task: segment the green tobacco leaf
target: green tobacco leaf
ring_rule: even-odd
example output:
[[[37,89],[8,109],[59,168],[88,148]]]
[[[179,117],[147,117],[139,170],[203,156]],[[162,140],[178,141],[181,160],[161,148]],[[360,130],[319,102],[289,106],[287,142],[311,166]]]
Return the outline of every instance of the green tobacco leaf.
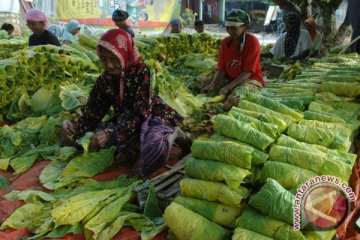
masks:
[[[45,188],[50,189],[55,189],[57,185],[60,181],[62,176],[62,173],[67,164],[67,162],[59,161],[55,161],[57,160],[53,161],[44,168],[41,173],[39,177],[40,181]]]
[[[101,209],[99,213],[91,219],[85,224],[85,228],[89,231],[91,231],[92,238],[97,239],[103,239],[105,238],[100,238],[101,232],[107,227],[116,219],[120,212],[124,204],[129,201],[132,197],[133,196],[132,189],[133,188],[124,188],[126,189],[122,189],[116,193],[117,199],[110,203],[102,209]],[[122,228],[118,229],[119,230]]]
[[[62,102],[61,105],[65,110],[71,110],[76,108],[80,106],[85,102],[86,102],[87,96],[88,95],[84,90],[80,89],[77,85],[73,84],[69,84],[71,85],[61,86],[61,91],[59,96]]]
[[[32,111],[37,114],[49,114],[49,115],[53,113],[58,112],[61,110],[60,100],[58,96],[59,96],[59,91],[57,90],[51,90],[44,87],[38,90],[32,97],[30,102]]]
[[[39,155],[37,153],[30,155],[26,156],[22,156],[16,157],[11,159],[10,164],[10,165],[15,171],[15,172],[17,175],[28,170],[34,163],[38,157]]]
[[[93,191],[80,194],[74,196],[70,198],[65,200],[64,203],[59,206],[52,209],[51,214],[55,220],[56,226],[63,225],[71,225],[75,224],[79,222],[83,219],[103,200],[108,198],[114,194],[116,194],[116,190],[111,190]]]
[[[112,148],[101,150],[97,152],[91,152],[85,155],[78,156],[71,160],[64,170],[63,176],[68,177],[91,177],[102,172],[108,168],[112,163],[114,157],[115,147]]]
[[[76,223],[78,224],[71,225],[67,225],[59,226],[54,229],[49,233],[45,236],[48,238],[61,238],[70,233],[75,234],[79,234],[83,233],[83,227],[81,223]]]
[[[87,132],[82,138],[76,141],[76,142],[82,146],[84,150],[84,154],[87,154],[89,150],[91,141],[91,139],[94,135],[94,133],[92,132]]]
[[[153,184],[150,184],[148,196],[145,204],[144,211],[144,215],[148,217],[153,220],[156,218],[162,217],[162,213],[158,205],[155,189]]]
[[[35,190],[28,190],[20,191],[14,190],[4,196],[5,199],[15,201],[22,200],[28,203],[36,202],[41,200],[49,202],[55,200],[55,198],[49,194],[45,193],[41,191]]]
[[[9,182],[7,178],[2,175],[0,175],[0,189],[7,189],[9,185]]]
[[[38,202],[35,203],[28,203],[15,210],[6,220],[1,226],[1,230],[9,229],[10,228],[15,229],[19,229],[26,228],[32,232],[37,233],[45,232],[50,231],[52,223],[53,222],[50,215],[51,204],[45,204]]]
[[[46,115],[39,117],[29,117],[13,125],[14,128],[19,129],[25,129],[38,130],[42,128],[46,123],[48,119]],[[44,101],[46,101],[45,99]]]
[[[12,127],[7,125],[2,126],[4,127],[0,127],[0,139],[2,139],[4,137],[8,136],[8,134],[9,134],[15,131],[16,130]]]
[[[12,157],[8,157],[10,158],[0,158],[0,169],[3,170],[7,170],[8,166],[9,166],[10,160]]]
[[[46,159],[52,160],[54,161],[56,160],[65,161],[72,157],[77,151],[77,149],[73,147],[67,146],[63,147],[56,148],[53,155],[47,156],[46,155]]]
[[[133,227],[136,231],[150,231],[155,229],[155,226],[151,220],[142,214],[130,212],[121,212],[114,221],[105,226],[104,227],[94,239],[109,240],[125,225],[129,225]]]
[[[51,117],[50,117],[46,123],[40,131],[39,137],[41,145],[42,144],[52,145],[58,143],[60,139],[59,137],[60,129],[58,126],[60,122],[59,119]]]

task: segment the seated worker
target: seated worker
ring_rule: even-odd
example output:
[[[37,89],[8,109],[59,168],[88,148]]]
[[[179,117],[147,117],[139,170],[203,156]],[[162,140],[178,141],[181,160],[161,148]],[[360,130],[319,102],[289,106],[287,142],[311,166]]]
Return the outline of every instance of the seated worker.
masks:
[[[162,35],[169,36],[172,34],[176,34],[181,33],[182,27],[181,20],[179,19],[172,19],[169,23],[165,28],[162,33]]]
[[[263,57],[273,57],[277,58],[281,60],[288,61],[294,60],[295,61],[304,59],[309,56],[310,52],[311,44],[311,38],[308,32],[305,30],[300,29],[300,18],[298,14],[294,13],[289,13],[284,16],[283,20],[285,25],[286,32],[280,35],[276,42],[275,46],[267,53],[260,55]]]
[[[194,24],[196,32],[199,33],[203,33],[204,31],[204,22],[201,20],[196,20]]]
[[[181,20],[179,19],[172,19],[170,22],[170,26],[171,28],[170,32],[173,33],[180,33],[182,29],[182,27]]]
[[[122,29],[129,33],[134,39],[135,36],[134,32],[132,29],[127,23],[127,18],[128,20],[129,15],[127,12],[120,9],[118,9],[114,11],[112,15],[112,19],[117,27],[120,29]]]
[[[13,25],[8,23],[4,23],[1,27],[0,34],[0,39],[8,39],[12,38],[11,36],[14,30],[14,26]]]
[[[226,30],[230,36],[224,39],[221,44],[218,62],[217,72],[211,84],[204,88],[203,91],[208,92],[219,91],[219,94],[228,96],[224,104],[224,109],[228,110],[233,106],[238,104],[240,97],[248,92],[255,91],[263,86],[264,84],[260,61],[260,45],[258,39],[253,34],[247,33],[250,25],[250,18],[248,14],[239,9],[233,9],[228,14],[225,22]]]
[[[360,34],[360,11],[359,13],[360,5],[360,1],[354,0],[349,0],[348,2],[348,6],[347,10],[349,17],[349,21],[353,31],[352,32],[351,42],[350,49],[352,52],[356,52],[360,55],[360,42],[359,38]]]
[[[79,22],[75,20],[70,20],[64,30],[62,37],[62,43],[65,44],[70,45],[73,43],[79,42],[78,41],[75,37],[80,31],[81,27]]]
[[[29,38],[29,46],[44,45],[49,44],[53,45],[60,46],[60,42],[56,36],[46,29],[48,22],[46,17],[44,13],[36,9],[32,9],[27,12],[26,17],[26,21],[29,28],[33,33]]]
[[[95,132],[90,145],[92,149],[106,148],[113,145],[117,147],[116,158],[117,162],[134,161],[133,173],[140,176],[148,176],[161,167],[167,162],[172,144],[176,142],[184,152],[189,153],[192,141],[177,127],[184,119],[151,90],[151,76],[149,68],[143,62],[131,36],[122,29],[110,29],[100,39],[97,46],[97,54],[105,68],[104,72],[100,75],[91,91],[87,104],[82,109],[82,116],[78,120],[73,122],[67,121],[63,122],[61,133],[64,144],[73,144],[75,140],[90,131]],[[102,123],[103,118],[112,107],[115,116],[107,123]]]
[[[318,30],[317,32],[316,24],[315,20],[312,18],[308,18],[304,23],[305,26],[310,35],[311,39],[311,46],[310,53],[310,57],[319,56],[320,54],[320,49],[322,41],[322,36],[320,32]]]

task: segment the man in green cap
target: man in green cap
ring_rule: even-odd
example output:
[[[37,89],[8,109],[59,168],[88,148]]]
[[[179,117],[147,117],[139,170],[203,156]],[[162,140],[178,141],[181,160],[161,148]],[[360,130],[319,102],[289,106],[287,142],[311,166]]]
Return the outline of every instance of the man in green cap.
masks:
[[[221,44],[218,62],[217,72],[214,79],[208,86],[203,89],[206,92],[210,92],[219,91],[219,94],[227,96],[227,99],[224,104],[224,109],[229,110],[232,106],[237,105],[241,97],[245,95],[248,92],[255,91],[264,86],[263,76],[261,71],[260,54],[260,45],[258,39],[253,34],[247,33],[250,25],[250,18],[247,13],[239,9],[232,9],[226,17],[225,25],[227,31],[230,36],[224,39]]]

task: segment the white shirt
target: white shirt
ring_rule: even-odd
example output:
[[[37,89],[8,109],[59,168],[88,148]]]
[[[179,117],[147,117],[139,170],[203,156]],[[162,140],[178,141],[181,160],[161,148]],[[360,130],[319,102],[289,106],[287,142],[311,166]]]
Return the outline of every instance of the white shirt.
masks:
[[[310,35],[307,30],[302,30],[301,28],[299,37],[296,48],[292,56],[290,57],[296,56],[309,49],[311,49],[311,39]],[[285,38],[287,33],[284,33],[280,35],[280,36],[277,40],[275,46],[269,51],[277,58],[281,58],[285,57]]]

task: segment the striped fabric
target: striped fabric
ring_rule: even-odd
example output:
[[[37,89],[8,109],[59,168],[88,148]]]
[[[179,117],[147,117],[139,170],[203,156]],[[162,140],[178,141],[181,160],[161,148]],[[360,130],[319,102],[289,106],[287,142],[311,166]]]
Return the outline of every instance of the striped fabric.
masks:
[[[174,132],[173,128],[168,126],[163,123],[160,117],[153,117],[151,114],[144,122],[141,127],[140,142],[140,157],[136,163],[134,167],[134,171],[136,175],[143,176],[147,176],[154,172],[166,163],[168,159],[171,147],[167,138],[168,135]]]

